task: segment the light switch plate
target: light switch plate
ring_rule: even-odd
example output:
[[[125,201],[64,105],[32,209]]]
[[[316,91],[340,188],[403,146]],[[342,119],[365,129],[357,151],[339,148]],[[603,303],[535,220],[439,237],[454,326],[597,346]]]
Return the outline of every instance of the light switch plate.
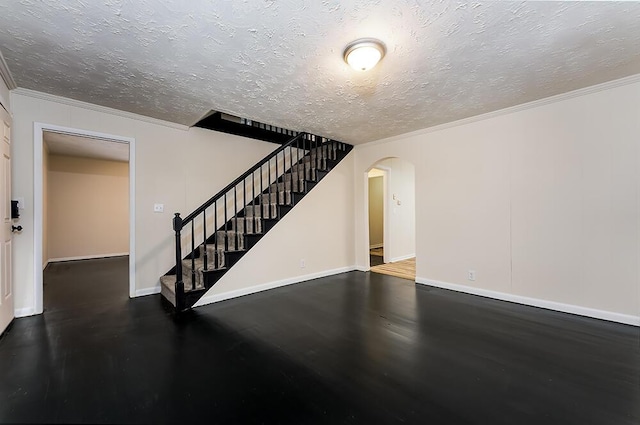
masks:
[[[164,211],[164,204],[154,204],[154,208],[153,211],[157,213],[163,213]]]

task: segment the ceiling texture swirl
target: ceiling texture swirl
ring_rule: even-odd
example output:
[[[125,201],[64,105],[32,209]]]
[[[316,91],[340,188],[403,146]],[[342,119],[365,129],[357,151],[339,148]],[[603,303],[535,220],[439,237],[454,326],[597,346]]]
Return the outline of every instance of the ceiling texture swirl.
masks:
[[[0,0],[0,48],[18,86],[191,126],[212,109],[294,130],[306,131],[357,144],[437,125],[640,73],[640,2],[465,2],[409,0],[162,0]],[[362,37],[375,37],[386,43],[387,55],[374,69],[365,73],[352,70],[343,60],[343,49],[349,42]]]

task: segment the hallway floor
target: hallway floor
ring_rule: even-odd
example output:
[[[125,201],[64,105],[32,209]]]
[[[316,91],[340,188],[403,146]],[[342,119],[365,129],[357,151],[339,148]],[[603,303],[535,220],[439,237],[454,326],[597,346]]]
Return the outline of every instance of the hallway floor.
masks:
[[[18,319],[0,341],[0,422],[142,423],[303,424],[581,424],[640,424],[640,329],[632,327],[422,286],[395,277],[372,273],[352,272],[284,287],[199,308],[177,319],[162,306],[159,295],[127,300],[127,258],[68,263],[58,269],[47,269],[47,309],[44,315]]]

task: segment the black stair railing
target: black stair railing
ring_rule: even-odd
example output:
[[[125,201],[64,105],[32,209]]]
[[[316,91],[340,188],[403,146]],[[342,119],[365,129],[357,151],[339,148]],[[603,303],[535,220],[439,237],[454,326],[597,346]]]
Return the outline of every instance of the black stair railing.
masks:
[[[183,219],[178,212],[174,214],[173,225],[175,240],[176,280],[175,284],[176,306],[179,311],[184,301],[185,290],[206,289],[204,282],[198,280],[200,275],[196,270],[197,246],[202,245],[202,270],[206,271],[225,268],[225,253],[244,250],[244,234],[258,234],[264,230],[263,220],[277,219],[277,205],[292,205],[294,201],[293,191],[302,192],[307,180],[314,180],[314,171],[325,168],[326,161],[337,157],[337,151],[345,147],[343,143],[306,133],[300,133],[261,160]],[[190,261],[190,287],[185,289],[183,278],[183,259]],[[186,244],[191,252],[185,256],[182,249]],[[212,228],[213,232],[207,233],[207,227]]]

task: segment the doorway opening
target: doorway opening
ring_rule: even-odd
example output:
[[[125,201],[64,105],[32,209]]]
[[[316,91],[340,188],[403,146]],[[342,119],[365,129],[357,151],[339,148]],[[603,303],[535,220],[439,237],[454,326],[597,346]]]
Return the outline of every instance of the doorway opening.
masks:
[[[367,192],[369,268],[371,272],[391,275],[415,281],[415,167],[410,162],[397,158],[386,158],[375,163],[367,171],[366,175],[368,186]]]
[[[135,188],[135,171],[134,140],[129,138],[36,123],[34,134],[34,167],[35,189],[34,205],[35,271],[35,313],[42,313],[45,305],[45,286],[49,281],[61,286],[60,279],[44,278],[45,272],[55,277],[60,270],[83,263],[90,264],[97,269],[106,267],[115,261],[122,270],[118,273],[119,281],[113,283],[124,299],[135,295],[135,224],[134,192]],[[76,284],[72,287],[47,291],[47,308],[51,307],[50,301],[57,305],[56,294],[76,294],[76,298],[100,298],[104,289],[89,285]]]

